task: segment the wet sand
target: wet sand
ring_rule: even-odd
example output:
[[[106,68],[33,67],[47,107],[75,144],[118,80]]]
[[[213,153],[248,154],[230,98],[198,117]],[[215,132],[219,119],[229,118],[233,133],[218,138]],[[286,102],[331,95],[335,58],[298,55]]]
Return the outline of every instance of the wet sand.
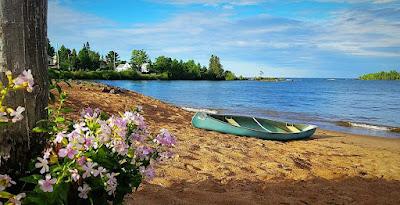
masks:
[[[319,129],[310,140],[283,142],[262,140],[253,138],[241,137],[197,129],[191,126],[192,113],[149,97],[134,92],[126,91],[116,94],[101,92],[104,86],[100,84],[74,82],[71,87],[63,86],[64,90],[70,95],[66,105],[76,111],[67,115],[70,119],[76,119],[81,108],[89,106],[99,108],[109,113],[115,113],[126,110],[137,105],[143,106],[144,115],[151,131],[155,133],[162,128],[167,128],[177,137],[178,141],[175,158],[157,167],[157,177],[153,181],[144,183],[140,189],[126,198],[126,204],[400,204],[400,139],[392,139],[355,135]]]

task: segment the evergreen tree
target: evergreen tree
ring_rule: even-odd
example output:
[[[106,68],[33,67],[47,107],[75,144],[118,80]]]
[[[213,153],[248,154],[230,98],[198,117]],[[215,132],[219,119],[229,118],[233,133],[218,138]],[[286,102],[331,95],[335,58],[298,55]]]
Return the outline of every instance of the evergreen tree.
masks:
[[[71,69],[75,69],[78,68],[79,61],[77,53],[75,49],[73,49],[70,57],[70,61]]]
[[[65,70],[69,69],[71,67],[70,60],[71,50],[67,48],[63,45],[62,45],[58,51],[58,61],[60,65],[60,69]]]
[[[114,59],[115,61],[115,66],[119,66],[118,65],[120,61],[119,58],[119,54],[114,51],[109,51],[105,58],[106,64],[107,62],[107,67],[110,67],[108,68],[114,69]]]
[[[53,57],[55,54],[55,49],[54,48],[51,44],[49,39],[47,37],[47,53],[49,57]]]
[[[220,62],[220,60],[218,56],[212,55],[209,61],[209,71],[210,75],[213,79],[217,79],[219,80],[224,78],[224,71]]]
[[[78,56],[79,61],[78,68],[83,70],[88,69],[90,69],[91,63],[90,57],[89,54],[89,49],[87,48],[90,48],[87,42],[86,44],[84,44],[82,49],[79,51]]]

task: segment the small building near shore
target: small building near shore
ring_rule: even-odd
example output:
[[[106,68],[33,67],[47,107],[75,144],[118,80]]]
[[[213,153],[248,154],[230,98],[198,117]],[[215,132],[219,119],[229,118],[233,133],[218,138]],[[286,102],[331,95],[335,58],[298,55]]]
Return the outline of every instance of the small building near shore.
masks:
[[[127,70],[132,69],[132,66],[128,63],[123,63],[125,64],[121,64],[116,67],[116,71],[118,71],[118,72]]]
[[[145,63],[141,65],[140,72],[143,73],[149,73],[149,69],[150,65],[149,63]]]

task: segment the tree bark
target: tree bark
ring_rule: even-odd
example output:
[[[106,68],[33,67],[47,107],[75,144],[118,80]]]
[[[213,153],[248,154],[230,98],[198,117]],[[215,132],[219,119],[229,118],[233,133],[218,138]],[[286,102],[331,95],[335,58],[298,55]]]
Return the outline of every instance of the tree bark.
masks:
[[[21,122],[0,128],[0,173],[11,172],[15,175],[21,174],[27,165],[35,150],[41,150],[40,139],[36,134],[30,131],[36,126],[36,122],[47,117],[47,112],[45,109],[48,104],[48,88],[47,63],[47,0],[0,0],[0,68],[2,71],[9,70],[16,76],[20,74],[24,70],[31,69],[35,84],[32,94],[25,91],[19,91],[11,94],[6,97],[6,104],[14,108],[21,106],[25,107],[24,118]],[[1,74],[1,81],[6,82],[4,74]],[[3,159],[8,158],[8,160]]]

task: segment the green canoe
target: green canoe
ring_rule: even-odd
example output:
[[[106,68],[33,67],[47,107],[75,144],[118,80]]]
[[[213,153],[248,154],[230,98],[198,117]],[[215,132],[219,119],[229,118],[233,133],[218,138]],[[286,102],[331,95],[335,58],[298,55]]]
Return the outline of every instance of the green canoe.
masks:
[[[194,127],[209,130],[236,135],[254,137],[262,139],[271,140],[282,140],[280,141],[295,140],[308,138],[313,135],[317,128],[316,126],[303,124],[292,124],[283,122],[279,122],[266,119],[251,117],[242,116],[224,115],[220,115],[210,114],[202,112],[197,112],[192,119],[192,124]]]

